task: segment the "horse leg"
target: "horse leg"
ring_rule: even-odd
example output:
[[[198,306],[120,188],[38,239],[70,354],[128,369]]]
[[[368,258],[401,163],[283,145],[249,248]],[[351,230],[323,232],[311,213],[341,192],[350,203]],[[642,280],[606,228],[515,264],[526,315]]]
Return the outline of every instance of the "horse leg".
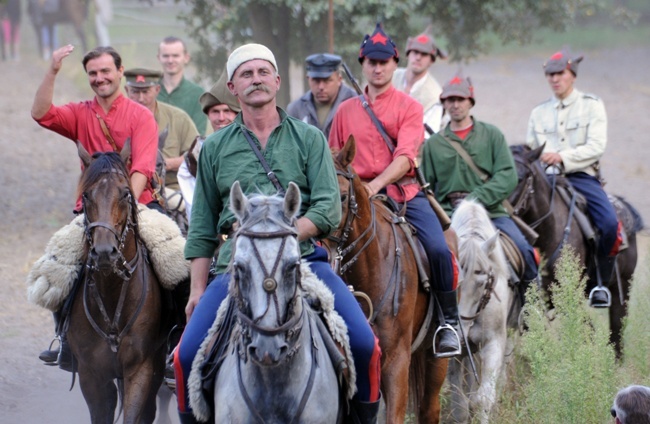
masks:
[[[382,378],[381,385],[386,405],[386,421],[388,424],[399,423],[403,423],[405,418],[408,399],[409,367],[410,367],[410,345],[402,343],[394,349],[383,352],[394,352],[393,357],[388,357],[383,361],[381,374]]]
[[[610,285],[610,291],[612,295],[611,304],[609,311],[610,335],[610,341],[614,346],[617,359],[622,359],[623,350],[622,341],[623,320],[627,314],[627,308],[629,300],[630,283],[637,261],[637,249],[635,236],[631,235],[629,238],[629,247],[621,253],[617,259],[618,267],[618,272],[621,281],[622,293],[620,292],[615,272]]]
[[[463,357],[452,358],[449,363],[447,375],[450,393],[449,418],[449,422],[460,423],[464,423],[469,421],[469,403],[465,388],[469,386],[466,379],[474,377],[469,374],[465,363],[467,359]]]
[[[501,336],[494,333],[492,338],[488,338],[489,341],[482,347],[480,352],[481,362],[481,378],[480,385],[477,391],[470,396],[470,410],[479,417],[481,424],[488,424],[491,410],[496,400],[497,388],[504,358],[505,348],[505,344],[499,340]],[[502,338],[505,339],[505,333]]]
[[[129,370],[128,374],[125,373],[124,386],[124,424],[154,423],[156,412],[156,395],[161,385],[162,381],[163,370],[161,369],[155,372],[154,360],[149,360],[136,368]]]
[[[79,364],[79,381],[81,390],[89,409],[92,424],[112,424],[114,420],[114,416],[117,403],[117,389],[111,377],[109,376],[95,374],[97,371],[88,366],[84,366],[84,364]]]
[[[441,389],[447,374],[448,364],[448,359],[437,358],[433,357],[432,351],[426,350],[419,354],[425,356],[425,364],[424,391],[419,407],[419,423],[430,423],[437,424],[440,419],[440,413],[441,409],[440,402],[440,395]]]

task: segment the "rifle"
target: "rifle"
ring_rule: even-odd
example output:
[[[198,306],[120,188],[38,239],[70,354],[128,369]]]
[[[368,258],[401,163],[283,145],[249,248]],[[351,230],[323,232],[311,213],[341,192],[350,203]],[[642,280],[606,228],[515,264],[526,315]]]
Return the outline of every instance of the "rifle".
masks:
[[[448,215],[437,201],[433,192],[430,188],[430,184],[426,181],[418,163],[417,158],[414,159],[414,166],[416,179],[420,188],[428,200],[442,227],[443,231],[448,229],[451,223],[451,221]],[[391,153],[394,151],[394,141],[386,134],[384,129],[374,116],[368,105],[363,105],[370,115],[378,130],[384,139]],[[358,83],[345,62],[343,62],[342,66],[348,79],[359,96],[364,95]],[[428,125],[424,124],[426,129],[429,131]]]

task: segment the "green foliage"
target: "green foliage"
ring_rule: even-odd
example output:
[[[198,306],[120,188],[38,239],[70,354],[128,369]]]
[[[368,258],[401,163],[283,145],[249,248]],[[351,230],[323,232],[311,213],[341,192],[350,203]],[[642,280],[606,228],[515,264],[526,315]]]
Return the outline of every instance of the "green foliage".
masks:
[[[564,248],[557,270],[558,283],[552,286],[552,296],[555,307],[555,319],[549,323],[545,314],[545,305],[534,290],[528,292],[527,323],[529,329],[522,338],[521,353],[526,359],[530,372],[528,381],[523,384],[521,397],[517,406],[519,416],[529,417],[530,422],[545,423],[567,422],[576,423],[595,423],[602,422],[617,391],[616,363],[613,348],[608,341],[609,329],[592,321],[585,305],[585,280],[581,278],[582,270],[576,257],[570,248]]]
[[[647,294],[648,290],[647,276],[650,271],[650,257],[646,257],[642,266],[638,266],[631,286],[628,308],[628,316],[625,321],[623,336],[624,350],[624,365],[629,375],[627,379],[630,383],[648,385],[650,384],[650,345],[650,332],[648,332],[648,311],[650,311],[650,298]]]

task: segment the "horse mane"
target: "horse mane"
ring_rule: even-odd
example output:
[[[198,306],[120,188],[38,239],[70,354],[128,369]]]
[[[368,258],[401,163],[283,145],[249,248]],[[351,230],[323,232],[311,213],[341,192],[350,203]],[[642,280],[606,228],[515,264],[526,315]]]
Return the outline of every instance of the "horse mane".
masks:
[[[506,257],[498,239],[494,248],[489,257],[482,249],[482,244],[497,232],[486,211],[482,205],[472,200],[468,200],[461,203],[454,213],[452,219],[453,226],[457,234],[459,241],[459,261],[463,268],[463,272],[467,275],[473,275],[475,271],[485,269],[492,267],[496,273],[504,275],[508,273]]]

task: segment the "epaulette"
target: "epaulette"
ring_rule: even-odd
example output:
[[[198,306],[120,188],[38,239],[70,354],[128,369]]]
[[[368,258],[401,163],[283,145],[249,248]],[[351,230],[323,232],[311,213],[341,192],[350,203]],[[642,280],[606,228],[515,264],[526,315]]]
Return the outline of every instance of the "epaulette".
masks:
[[[601,99],[597,96],[593,94],[587,93],[583,93],[582,97],[586,99],[599,100]]]

